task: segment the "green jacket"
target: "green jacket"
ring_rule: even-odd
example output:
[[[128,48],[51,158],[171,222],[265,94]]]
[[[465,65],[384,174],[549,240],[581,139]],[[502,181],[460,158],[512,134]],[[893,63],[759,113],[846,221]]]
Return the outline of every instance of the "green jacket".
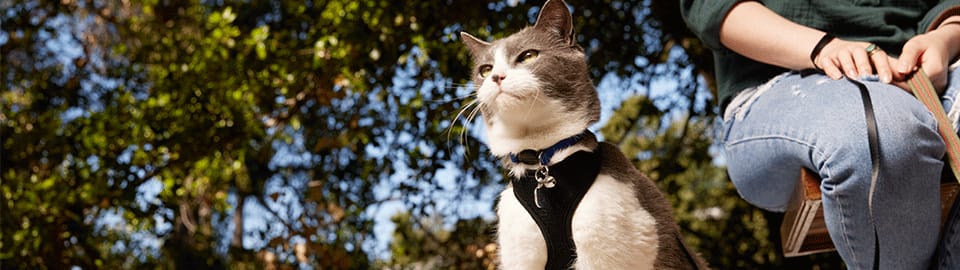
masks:
[[[960,15],[960,0],[918,0],[912,1],[894,0],[766,0],[760,2],[773,11],[794,22],[831,33],[842,39],[871,42],[876,44],[891,55],[899,55],[903,45],[908,39],[916,35],[930,30],[950,15]],[[720,43],[719,32],[720,26],[726,15],[734,5],[743,0],[680,0],[682,16],[688,26],[714,53],[718,92],[718,99],[722,111],[733,95],[747,88],[761,85],[773,77],[788,70],[754,61],[727,49]]]

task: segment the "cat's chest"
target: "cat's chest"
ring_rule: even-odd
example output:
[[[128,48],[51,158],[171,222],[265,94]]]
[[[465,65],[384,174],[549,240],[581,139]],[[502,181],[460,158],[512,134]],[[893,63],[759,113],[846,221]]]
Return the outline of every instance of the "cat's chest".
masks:
[[[630,181],[621,181],[609,175],[599,174],[574,209],[569,222],[558,222],[553,224],[569,224],[576,251],[576,269],[647,269],[651,269],[656,258],[658,244],[657,227],[655,219],[641,204]],[[505,269],[521,269],[527,267],[542,269],[547,260],[547,241],[543,236],[533,217],[518,200],[513,187],[509,187],[501,195],[501,200],[498,206],[499,226],[498,241],[501,247],[501,259]]]

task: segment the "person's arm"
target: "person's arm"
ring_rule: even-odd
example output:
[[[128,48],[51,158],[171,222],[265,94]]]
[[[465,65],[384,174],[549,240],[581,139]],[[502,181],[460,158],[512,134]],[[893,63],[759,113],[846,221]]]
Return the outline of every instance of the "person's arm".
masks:
[[[809,59],[809,53],[825,32],[794,23],[773,12],[758,2],[747,1],[736,4],[727,15],[720,28],[720,41],[726,47],[742,55],[760,62],[796,70],[814,68],[813,64]]]
[[[947,48],[949,48],[949,55],[947,59],[950,61],[957,60],[960,58],[960,15],[956,15],[950,17],[940,24],[936,31],[949,31],[949,35],[946,39],[948,42]],[[946,64],[950,64],[949,62]]]
[[[839,79],[844,75],[855,78],[862,75],[873,74],[874,65],[882,81],[890,82],[892,78],[890,63],[891,59],[882,50],[868,56],[866,49],[870,43],[848,41],[837,38],[823,47],[815,60],[816,66],[810,59],[810,53],[821,38],[827,33],[795,23],[775,13],[758,2],[746,1],[735,4],[720,25],[720,42],[727,48],[757,61],[795,70],[820,67],[830,78]]]

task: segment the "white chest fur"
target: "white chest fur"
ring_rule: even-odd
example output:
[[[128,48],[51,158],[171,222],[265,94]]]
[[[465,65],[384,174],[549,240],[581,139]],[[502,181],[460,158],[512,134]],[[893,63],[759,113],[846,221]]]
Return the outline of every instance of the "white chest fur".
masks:
[[[591,269],[652,269],[657,256],[658,240],[656,221],[640,204],[634,193],[634,187],[624,182],[618,181],[610,176],[601,174],[584,196],[573,216],[572,225],[573,236],[578,258],[574,268],[582,270]],[[501,268],[506,270],[519,269],[543,269],[547,260],[546,244],[535,222],[515,197],[511,187],[501,193],[501,198],[498,208],[499,225],[498,232],[498,242],[500,249]]]

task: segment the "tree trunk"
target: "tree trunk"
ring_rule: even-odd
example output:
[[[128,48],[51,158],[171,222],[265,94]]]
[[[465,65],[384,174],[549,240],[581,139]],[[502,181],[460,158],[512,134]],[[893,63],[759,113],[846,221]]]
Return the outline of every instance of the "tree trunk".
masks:
[[[245,202],[246,196],[244,195],[238,194],[236,207],[233,218],[234,228],[232,241],[230,245],[234,248],[242,249],[243,231],[244,233],[243,224],[243,213]]]

